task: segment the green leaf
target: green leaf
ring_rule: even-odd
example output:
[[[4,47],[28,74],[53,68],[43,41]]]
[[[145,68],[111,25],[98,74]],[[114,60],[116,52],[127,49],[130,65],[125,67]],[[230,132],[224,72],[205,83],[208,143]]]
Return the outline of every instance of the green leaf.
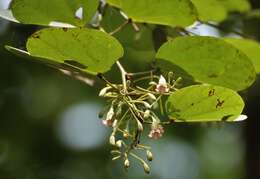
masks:
[[[225,7],[217,0],[191,0],[193,4],[194,4],[197,9],[199,17],[200,20],[205,21],[214,21],[219,22],[224,20],[227,16],[227,11]]]
[[[257,42],[253,40],[247,39],[239,39],[231,38],[227,38],[224,40],[230,43],[242,51],[250,58],[254,65],[257,73],[260,73],[260,44]]]
[[[192,3],[188,0],[137,0],[139,1],[133,0],[124,0],[122,1],[121,2],[121,7],[124,12],[132,19],[137,22],[142,22],[146,23],[166,25],[173,26],[178,26],[185,27],[192,24],[196,19],[197,14],[195,9]]]
[[[88,22],[89,22],[94,15],[97,9],[99,0],[54,0],[49,1],[43,0],[13,0],[11,4],[11,9],[15,18],[21,23],[30,24],[43,25],[58,26],[67,27],[80,26],[84,26]]]
[[[237,121],[242,120],[246,118],[246,116],[239,116],[244,108],[244,103],[241,97],[234,91],[230,89],[222,87],[209,85],[195,85],[189,87],[183,88],[171,94],[166,103],[166,107],[169,118],[177,122],[202,122],[225,121]]]
[[[37,62],[47,66],[54,69],[58,70],[62,73],[82,82],[90,86],[93,86],[93,80],[91,80],[90,75],[87,74],[83,71],[70,65],[65,63],[61,63],[42,58],[36,57],[31,56],[28,52],[17,48],[6,45],[5,48],[12,53],[18,56],[29,60],[33,62]]]
[[[227,10],[231,12],[232,11],[242,12],[246,12],[250,10],[251,8],[251,6],[248,0],[218,0],[220,4],[222,4]]]
[[[85,29],[80,29],[76,28],[71,29],[47,28],[39,31],[35,33],[28,39],[27,44],[27,49],[30,55],[37,57],[44,58],[54,61],[57,63],[64,63],[72,66],[81,70],[92,74],[101,73],[108,71],[111,67],[119,58],[123,56],[123,48],[117,40],[105,33],[97,30]]]
[[[121,4],[121,0],[107,0],[106,2],[111,5],[116,7],[120,8]]]
[[[179,37],[175,39],[164,44],[159,50],[156,56],[159,59],[163,59],[179,67],[184,71],[194,77],[195,80],[199,82],[213,84],[222,86],[230,88],[239,91],[245,89],[251,85],[254,81],[256,76],[254,67],[250,59],[242,52],[229,43],[217,38],[209,37],[204,37],[195,36],[191,37]],[[160,60],[158,60],[160,66],[162,70],[170,68],[164,65],[166,63],[160,64]],[[176,69],[172,69],[173,72]]]

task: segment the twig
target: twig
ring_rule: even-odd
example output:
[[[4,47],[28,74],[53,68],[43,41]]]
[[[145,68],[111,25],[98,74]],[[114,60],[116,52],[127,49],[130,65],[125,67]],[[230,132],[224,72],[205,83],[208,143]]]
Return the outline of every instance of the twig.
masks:
[[[119,61],[116,62],[116,63],[121,73],[123,86],[123,91],[125,95],[127,92],[127,86],[126,79],[127,73]]]
[[[111,32],[110,31],[109,35],[113,35],[118,32],[122,30],[129,22],[129,20],[124,21],[119,27],[118,27]]]

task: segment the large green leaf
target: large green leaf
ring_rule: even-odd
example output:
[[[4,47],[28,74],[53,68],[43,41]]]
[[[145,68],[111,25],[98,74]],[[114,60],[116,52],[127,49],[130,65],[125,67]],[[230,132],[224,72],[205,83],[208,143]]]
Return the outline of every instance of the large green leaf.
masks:
[[[239,39],[231,38],[227,38],[224,40],[232,44],[236,47],[242,51],[250,58],[254,65],[257,73],[260,73],[260,44],[257,42],[253,40],[247,39]]]
[[[13,0],[11,4],[11,9],[15,18],[21,23],[42,25],[59,26],[73,27],[74,26],[84,26],[88,22],[89,22],[94,15],[97,9],[99,0],[53,0],[49,1],[45,0]]]
[[[251,85],[254,81],[256,76],[254,67],[250,59],[242,52],[229,43],[223,40],[211,37],[204,37],[194,36],[192,37],[179,37],[175,39],[164,44],[159,50],[157,54],[157,59],[163,59],[179,67],[184,71],[193,76],[195,80],[199,82],[213,84],[222,86],[230,88],[236,90],[241,90],[245,89]],[[161,69],[169,70],[169,66],[159,62],[162,60],[158,60]],[[176,69],[172,69],[173,72]]]
[[[224,20],[227,16],[227,11],[225,7],[217,0],[191,0],[193,4],[194,4],[197,9],[199,17],[200,20],[205,21],[214,21],[218,22]]]
[[[199,122],[222,121],[234,121],[243,120],[245,116],[240,116],[241,113],[244,107],[244,103],[241,97],[234,91],[230,89],[222,87],[209,85],[196,85],[184,88],[183,88],[170,95],[166,103],[166,107],[168,114],[169,118],[177,122]]]
[[[80,29],[76,28],[71,29],[48,28],[39,31],[35,33],[28,39],[27,44],[27,49],[30,55],[37,57],[49,59],[59,63],[65,63],[75,67],[83,71],[94,74],[98,73],[102,73],[108,71],[111,67],[119,58],[123,56],[123,49],[119,42],[114,38],[103,32],[97,30],[85,29]]]
[[[155,24],[159,24],[173,26],[179,26],[184,27],[190,25],[196,20],[196,16],[197,16],[196,10],[193,5],[189,0],[137,0],[139,1],[133,0],[125,0],[121,1],[121,7],[124,12],[132,19],[137,22],[142,22]]]

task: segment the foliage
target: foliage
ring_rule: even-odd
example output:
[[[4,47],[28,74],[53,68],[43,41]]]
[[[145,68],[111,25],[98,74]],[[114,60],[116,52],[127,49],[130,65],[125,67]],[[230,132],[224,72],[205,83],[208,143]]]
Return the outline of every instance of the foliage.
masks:
[[[109,141],[115,149],[110,152],[115,156],[112,160],[123,159],[125,168],[130,167],[129,156],[140,161],[146,173],[151,171],[146,161],[133,153],[133,149],[141,149],[146,152],[147,160],[151,161],[153,157],[150,148],[141,144],[140,138],[145,129],[150,127],[149,137],[155,139],[162,137],[164,132],[163,125],[171,124],[175,122],[233,122],[246,119],[246,115],[241,115],[245,104],[237,91],[242,91],[251,86],[260,70],[259,43],[253,40],[245,39],[206,37],[199,36],[190,31],[188,26],[203,23],[219,28],[218,24],[211,24],[211,20],[217,23],[227,19],[230,12],[247,13],[250,9],[250,4],[245,0],[207,0],[144,0],[140,1],[128,0],[109,0],[108,4],[94,0],[79,0],[75,1],[63,0],[44,1],[26,0],[13,0],[9,10],[0,10],[0,16],[12,21],[27,24],[50,26],[37,31],[28,38],[25,51],[7,45],[7,50],[18,54],[58,69],[70,75],[72,71],[77,73],[77,79],[83,79],[80,75],[89,74],[93,78],[97,77],[104,81],[106,85],[100,92],[100,96],[108,98],[108,105],[100,116],[105,118],[102,123],[113,128]],[[115,63],[121,73],[122,83],[112,83],[106,77],[107,73]],[[127,65],[128,59],[138,63],[134,68],[149,67],[148,71],[136,72],[127,72],[120,62]],[[250,13],[244,15],[250,17]],[[173,32],[173,35],[167,32]],[[120,58],[124,59],[119,62]]]

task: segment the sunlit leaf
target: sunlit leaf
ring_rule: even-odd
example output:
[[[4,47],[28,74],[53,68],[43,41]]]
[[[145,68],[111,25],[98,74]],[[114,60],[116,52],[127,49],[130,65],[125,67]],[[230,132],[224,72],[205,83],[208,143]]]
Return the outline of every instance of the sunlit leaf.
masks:
[[[97,30],[83,29],[69,29],[47,28],[39,31],[33,34],[28,40],[27,45],[27,49],[30,55],[43,58],[49,59],[56,62],[60,63],[64,63],[72,66],[86,72],[95,74],[98,73],[102,73],[108,71],[111,67],[123,54],[123,48],[117,40],[103,32]]]
[[[44,0],[13,0],[11,4],[11,9],[15,18],[22,23],[29,24],[46,25],[62,27],[84,26],[88,22],[89,22],[94,15],[97,9],[99,0],[54,0],[48,1]]]
[[[92,75],[89,75],[79,69],[74,67],[70,65],[65,63],[61,63],[57,62],[42,58],[36,57],[31,56],[28,52],[17,48],[6,45],[5,48],[12,53],[18,56],[29,60],[33,62],[37,62],[59,71],[65,75],[73,77],[73,78],[82,82],[90,86],[93,86],[94,84],[94,80],[89,77]]]
[[[246,116],[240,116],[241,113],[244,107],[244,103],[241,97],[234,91],[230,89],[222,87],[209,85],[195,85],[189,87],[183,88],[177,91],[171,95],[168,99],[166,103],[166,110],[167,108],[169,118],[177,122],[202,122],[225,121],[237,121],[242,120],[246,118]]]
[[[202,37],[195,36],[191,37],[180,37],[166,43],[160,48],[157,54],[159,65],[162,69],[169,70],[169,66],[164,64],[166,63],[160,64],[160,59],[163,59],[177,66],[190,75],[198,82],[213,84],[222,86],[230,88],[236,90],[241,90],[245,89],[251,85],[254,81],[256,76],[254,67],[250,59],[241,51],[229,43],[223,40],[211,37]],[[172,69],[173,72],[176,69]]]
[[[179,26],[184,27],[190,25],[196,20],[196,16],[197,16],[196,10],[193,5],[189,0],[159,0],[161,1],[155,0],[138,0],[140,1],[132,0],[124,0],[122,1],[121,2],[121,7],[123,11],[124,12],[131,18],[135,21],[138,22],[143,22],[155,24],[159,24],[173,26]]]
[[[111,5],[116,7],[120,7],[121,5],[121,0],[107,0],[107,3]]]
[[[245,12],[250,10],[251,8],[251,6],[248,0],[218,0],[220,4],[221,3],[228,11],[230,11]]]
[[[227,16],[227,11],[225,7],[218,1],[220,0],[191,0],[193,4],[194,4],[197,9],[199,17],[200,20],[205,21],[214,21],[218,22],[224,20]]]
[[[248,39],[239,39],[231,38],[227,38],[224,40],[230,43],[242,51],[250,58],[254,65],[257,73],[260,73],[260,44],[258,42]]]

